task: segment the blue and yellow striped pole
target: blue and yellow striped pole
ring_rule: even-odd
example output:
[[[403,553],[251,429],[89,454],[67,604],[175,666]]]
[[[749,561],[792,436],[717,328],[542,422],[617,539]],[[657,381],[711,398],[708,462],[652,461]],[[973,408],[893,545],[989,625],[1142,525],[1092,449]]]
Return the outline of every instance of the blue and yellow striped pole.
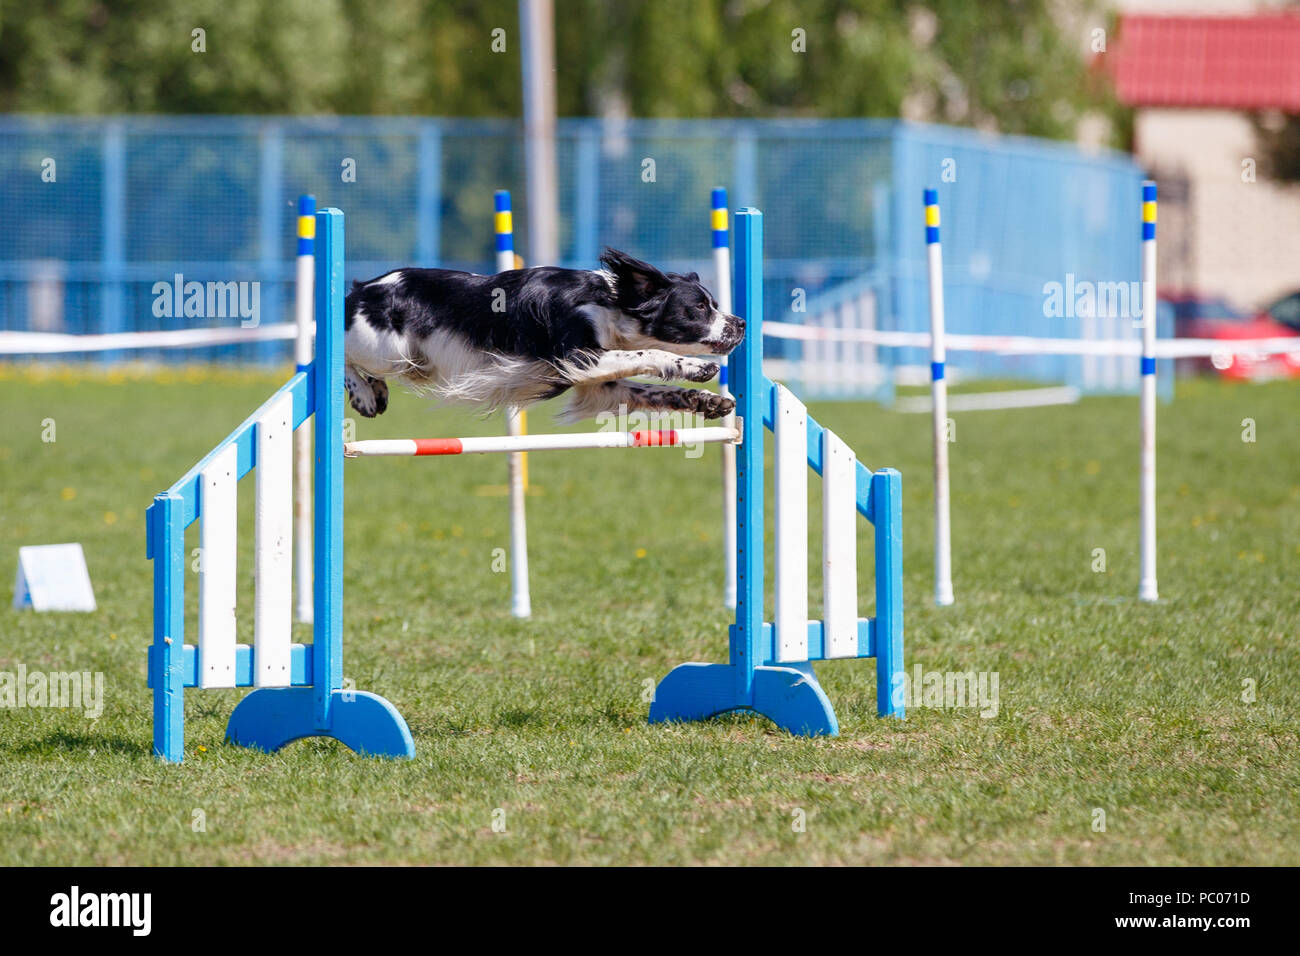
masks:
[[[716,187],[712,190],[710,222],[714,262],[716,271],[718,302],[721,309],[730,315],[732,307],[729,230],[727,191],[724,187]]]
[[[313,479],[312,438],[311,428],[299,427],[294,435],[294,551],[295,613],[298,621],[311,624],[314,616],[312,522]],[[296,222],[297,248],[295,282],[295,311],[296,335],[294,353],[297,372],[307,371],[313,360],[313,343],[316,213],[316,200],[314,196],[305,194],[298,197],[298,216]]]
[[[312,361],[312,297],[314,278],[314,260],[316,199],[311,195],[302,195],[298,197],[295,315],[297,330],[295,346],[295,360],[298,371],[305,371]]]
[[[1143,601],[1158,601],[1155,540],[1156,531],[1155,516],[1156,450],[1155,446],[1156,414],[1156,364],[1155,353],[1157,316],[1156,259],[1157,186],[1152,180],[1142,183],[1142,318],[1142,343],[1140,397],[1141,407],[1141,455],[1140,478],[1141,512],[1140,569],[1139,598]]]
[[[528,462],[526,453],[516,452],[508,455],[510,509],[512,600],[512,614],[523,619],[532,616],[528,567],[525,498],[528,487]],[[494,223],[496,263],[498,273],[514,270],[516,266],[513,237],[513,222],[510,191],[497,189],[494,196]],[[524,409],[512,406],[506,409],[507,434],[517,436],[526,434],[526,413]]]
[[[494,221],[496,265],[498,273],[517,269],[517,262],[514,248],[513,231],[512,202],[510,190],[497,190],[494,195]],[[509,431],[509,434],[526,434],[526,409],[507,409],[507,428],[517,427],[519,431]],[[520,453],[519,461],[521,466],[523,487],[526,492],[529,485],[527,457],[526,453]]]
[[[931,339],[931,358],[935,517],[935,603],[940,606],[951,605],[954,601],[951,573],[951,545],[947,417],[945,325],[942,260],[940,237],[940,212],[936,189],[924,189],[925,233],[928,260]]]
[[[736,450],[734,445],[724,444],[722,448],[724,580],[724,602],[726,607],[734,609],[736,605]],[[727,192],[722,186],[712,189],[710,221],[718,307],[723,313],[732,314],[732,293]],[[727,361],[724,357],[720,362],[719,391],[726,396],[730,396]],[[734,412],[726,417],[724,425],[734,428],[735,418]]]
[[[495,210],[494,219],[496,259],[496,266],[498,273],[515,269],[511,199],[511,193],[507,190],[497,190],[494,197]]]

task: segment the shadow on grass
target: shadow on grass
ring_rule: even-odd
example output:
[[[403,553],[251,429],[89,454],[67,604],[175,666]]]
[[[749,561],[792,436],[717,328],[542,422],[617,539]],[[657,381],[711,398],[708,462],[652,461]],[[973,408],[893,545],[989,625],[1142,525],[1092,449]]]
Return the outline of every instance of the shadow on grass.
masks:
[[[105,753],[138,755],[148,752],[148,747],[135,740],[117,735],[103,736],[64,732],[54,732],[38,739],[24,741],[3,749],[18,755],[35,755],[79,751],[88,755]]]

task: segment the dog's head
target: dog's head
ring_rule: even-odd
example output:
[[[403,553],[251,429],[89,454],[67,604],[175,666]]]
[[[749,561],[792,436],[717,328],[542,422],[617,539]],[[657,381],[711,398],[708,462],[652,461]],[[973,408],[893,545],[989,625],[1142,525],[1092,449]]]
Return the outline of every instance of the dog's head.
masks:
[[[600,260],[612,276],[617,308],[637,324],[636,334],[661,345],[672,346],[673,351],[690,351],[693,347],[715,354],[727,354],[743,340],[745,324],[739,317],[722,312],[695,272],[685,275],[663,272],[651,265],[614,249],[606,249]]]

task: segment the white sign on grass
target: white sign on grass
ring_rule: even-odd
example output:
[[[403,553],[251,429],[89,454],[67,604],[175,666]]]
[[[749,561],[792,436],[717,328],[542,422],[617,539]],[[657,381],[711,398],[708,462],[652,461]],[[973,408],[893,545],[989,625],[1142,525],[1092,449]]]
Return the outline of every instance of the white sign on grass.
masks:
[[[96,604],[82,546],[78,543],[20,547],[13,606],[18,609],[30,607],[38,611],[95,611]]]

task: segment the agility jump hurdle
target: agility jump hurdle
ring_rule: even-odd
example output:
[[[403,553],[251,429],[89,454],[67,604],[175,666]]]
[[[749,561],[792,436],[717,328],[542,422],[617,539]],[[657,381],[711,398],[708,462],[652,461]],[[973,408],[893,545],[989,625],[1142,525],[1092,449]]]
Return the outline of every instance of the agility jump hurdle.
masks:
[[[146,516],[148,555],[154,562],[154,640],[149,650],[149,684],[154,693],[154,753],[169,762],[183,759],[184,688],[254,687],[231,714],[226,737],[234,743],[270,752],[307,735],[333,737],[363,755],[413,757],[414,744],[404,719],[387,699],[342,685],[342,542],[344,457],[417,456],[602,447],[669,447],[702,442],[737,445],[737,609],[729,635],[729,664],[680,664],[660,682],[649,716],[651,722],[701,719],[732,710],[754,710],[795,735],[837,734],[837,718],[811,667],[815,660],[876,657],[878,714],[902,717],[903,632],[901,558],[901,479],[896,470],[869,471],[840,439],[816,423],[792,393],[762,376],[762,218],[756,209],[737,214],[737,311],[747,322],[746,340],[733,354],[733,391],[737,404],[736,426],[656,431],[356,442],[343,444],[343,214],[329,208],[316,214],[316,357],[168,491],[156,496]],[[292,434],[311,417],[314,436],[313,644],[291,644]],[[254,645],[235,643],[236,486],[257,467]],[[807,619],[807,471],[809,467],[823,476],[823,576],[825,621]],[[764,621],[763,425],[776,434],[776,605],[773,623]],[[858,617],[855,511],[875,525],[875,618]],[[184,644],[185,528],[201,519],[198,644]]]

